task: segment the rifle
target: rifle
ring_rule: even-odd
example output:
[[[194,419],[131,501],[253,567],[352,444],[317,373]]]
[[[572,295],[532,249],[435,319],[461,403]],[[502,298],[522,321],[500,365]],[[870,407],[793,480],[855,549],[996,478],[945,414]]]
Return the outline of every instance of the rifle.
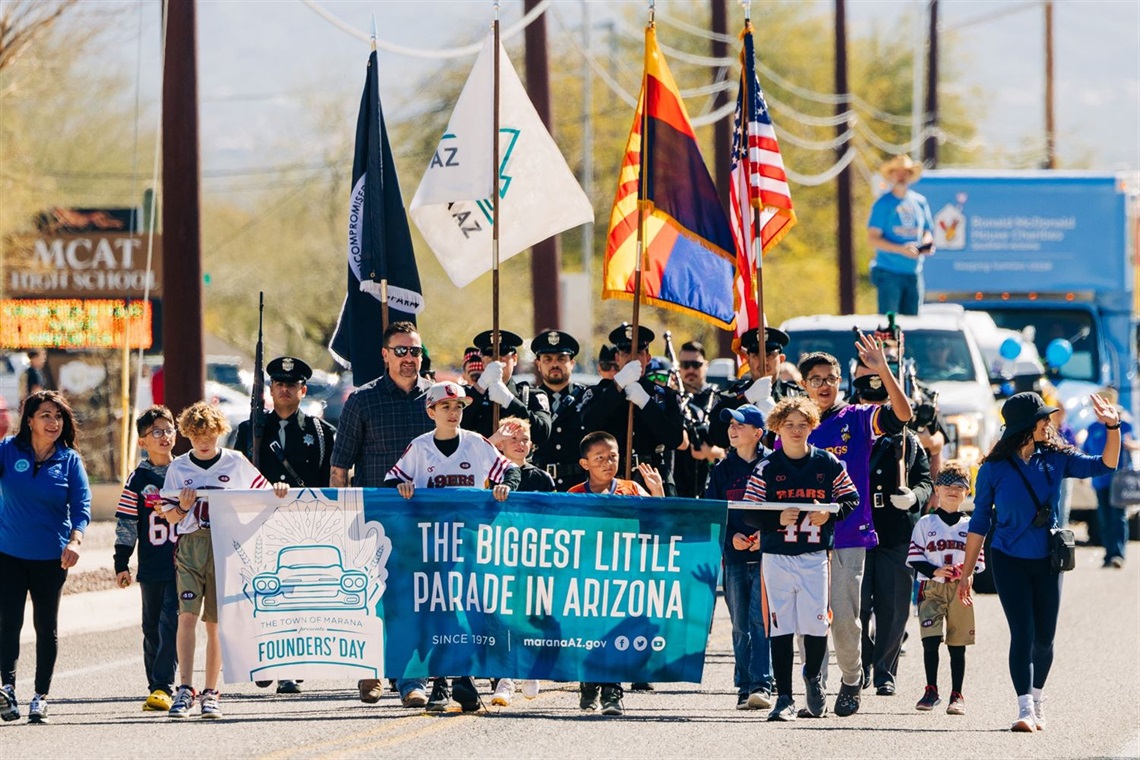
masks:
[[[263,338],[263,326],[264,296],[263,292],[259,292],[259,316],[258,335],[255,352],[254,373],[252,385],[250,405],[251,461],[254,467],[259,469],[260,461],[260,445],[264,430],[265,419],[264,400]]]
[[[682,399],[684,402],[687,395],[681,379],[680,370],[676,353],[672,343],[671,332],[667,330],[663,334],[666,357],[671,362],[670,377],[670,385],[682,395]]]

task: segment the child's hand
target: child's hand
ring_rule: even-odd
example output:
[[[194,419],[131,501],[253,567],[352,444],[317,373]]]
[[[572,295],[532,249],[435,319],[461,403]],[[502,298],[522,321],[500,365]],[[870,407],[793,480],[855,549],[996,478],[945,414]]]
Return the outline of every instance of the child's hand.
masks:
[[[783,526],[787,526],[794,525],[798,521],[800,512],[799,508],[794,507],[788,508],[780,512],[780,524]]]
[[[734,549],[741,551],[747,550],[753,545],[753,537],[747,536],[745,534],[737,532],[733,535],[732,542]]]
[[[502,447],[518,433],[523,429],[517,422],[509,422],[501,425],[487,440],[498,449],[502,451]]]
[[[664,497],[663,479],[658,470],[651,465],[643,462],[638,465],[637,469],[641,476],[651,496],[660,497]]]
[[[403,498],[408,499],[412,498],[414,491],[414,484],[410,482],[403,482],[397,485],[397,491]]]
[[[953,580],[956,574],[954,566],[948,565],[943,567],[939,568],[934,571],[934,576]]]
[[[121,588],[126,588],[130,586],[132,582],[131,576],[129,571],[122,571],[116,575],[117,585]]]
[[[283,500],[287,495],[289,491],[289,487],[287,483],[283,482],[276,482],[272,484],[272,489],[276,497]]]
[[[501,502],[506,500],[510,491],[509,486],[502,484],[498,484],[493,487],[492,492],[493,497],[496,501]]]
[[[194,506],[197,499],[195,488],[184,487],[179,494],[179,505],[183,512],[189,512]]]
[[[825,525],[831,517],[831,513],[827,510],[809,511],[809,521],[811,525],[818,527]]]

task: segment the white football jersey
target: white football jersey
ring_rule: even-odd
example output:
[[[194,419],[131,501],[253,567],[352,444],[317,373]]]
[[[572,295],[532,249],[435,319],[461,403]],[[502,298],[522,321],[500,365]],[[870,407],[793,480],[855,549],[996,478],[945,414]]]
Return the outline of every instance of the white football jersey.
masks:
[[[948,565],[960,565],[964,563],[969,520],[965,515],[954,525],[947,525],[935,512],[920,518],[912,532],[912,538],[908,552],[908,563],[919,561],[929,562],[938,569]],[[985,567],[984,549],[979,552],[975,572],[982,572]],[[918,573],[919,579],[943,583],[948,579],[940,577],[928,578],[922,573]]]
[[[481,435],[471,431],[460,429],[458,449],[449,457],[439,450],[433,440],[434,432],[429,432],[415,438],[386,476],[388,480],[397,479],[403,482],[410,482],[418,488],[466,487],[485,488],[488,482],[500,483],[506,470],[515,466]]]
[[[200,526],[209,528],[209,505],[202,497],[201,491],[233,489],[259,489],[271,487],[258,470],[240,453],[230,449],[220,448],[220,459],[207,469],[200,468],[192,459],[189,453],[176,457],[167,468],[163,491],[178,491],[187,487],[197,489],[199,497],[191,511],[177,525],[177,534],[183,535],[195,532]],[[177,498],[172,503],[164,498],[161,509],[166,512],[178,505]]]

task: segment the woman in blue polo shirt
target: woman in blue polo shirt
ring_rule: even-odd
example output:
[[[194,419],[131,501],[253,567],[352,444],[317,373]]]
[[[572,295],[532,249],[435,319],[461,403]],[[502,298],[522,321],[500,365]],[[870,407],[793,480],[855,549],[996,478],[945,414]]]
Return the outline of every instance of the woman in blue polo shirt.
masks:
[[[7,722],[20,718],[15,689],[16,664],[27,596],[31,596],[36,637],[35,693],[29,708],[29,723],[47,722],[47,701],[57,653],[57,624],[60,599],[68,569],[76,564],[84,531],[90,520],[91,493],[82,460],[75,447],[76,429],[73,412],[62,395],[54,391],[38,391],[25,399],[17,435],[0,440],[0,580],[0,718]]]
[[[1101,457],[1084,456],[1061,440],[1048,418],[1058,409],[1045,404],[1037,393],[1027,392],[1014,395],[1001,408],[1006,430],[984,459],[977,477],[974,512],[970,521],[959,598],[970,605],[970,581],[986,534],[993,524],[992,548],[986,555],[1010,630],[1009,670],[1018,699],[1019,714],[1010,729],[1018,733],[1045,729],[1042,692],[1053,660],[1053,646],[1061,594],[1061,573],[1052,570],[1050,559],[1050,529],[1058,524],[1058,505],[1063,478],[1087,478],[1112,472],[1120,456],[1120,423],[1117,409],[1097,395],[1090,396],[1095,414],[1110,432]],[[1044,512],[1039,518],[1034,496]]]

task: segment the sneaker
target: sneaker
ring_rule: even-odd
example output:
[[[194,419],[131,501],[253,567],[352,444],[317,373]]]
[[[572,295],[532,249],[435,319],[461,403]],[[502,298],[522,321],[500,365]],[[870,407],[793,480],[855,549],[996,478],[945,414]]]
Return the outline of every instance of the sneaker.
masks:
[[[359,698],[362,703],[373,704],[379,702],[383,688],[380,680],[376,679],[360,679],[358,683]]]
[[[143,707],[143,711],[169,711],[172,704],[172,699],[169,693],[163,689],[155,689],[150,694],[145,701]]]
[[[896,693],[896,688],[894,682],[887,682],[877,687],[876,692],[876,696],[894,696]]]
[[[521,690],[524,697],[529,700],[535,699],[538,695],[540,691],[540,681],[536,679],[528,679],[521,682]]]
[[[417,688],[413,688],[401,697],[401,702],[403,707],[408,708],[424,708],[428,703],[428,698],[424,689]]]
[[[1125,567],[1125,561],[1123,557],[1116,556],[1118,557],[1112,557],[1106,564],[1106,566],[1115,569],[1121,569]]]
[[[653,684],[646,682],[635,682],[631,684],[630,691],[637,692],[651,692],[655,690]]]
[[[775,705],[769,714],[767,720],[770,721],[788,722],[796,720],[797,715],[796,706],[793,697],[789,695],[779,695]]]
[[[215,689],[204,689],[200,697],[200,707],[202,719],[219,719],[223,717],[219,702],[220,700],[220,693]]]
[[[623,688],[619,685],[607,685],[602,687],[601,694],[601,714],[608,716],[620,716],[624,715],[624,706],[622,701],[624,694]]]
[[[259,688],[267,688],[273,684],[273,680],[265,680],[263,681],[255,681],[255,685]]]
[[[503,678],[499,680],[492,696],[491,704],[497,706],[510,706],[514,689],[514,681],[510,678]]]
[[[863,671],[862,690],[869,690],[872,685],[872,674],[870,668],[864,668]]]
[[[28,724],[45,724],[49,722],[48,717],[48,712],[47,695],[35,694],[29,705]]]
[[[299,685],[299,682],[292,680],[281,680],[277,682],[276,694],[300,694],[302,691]]]
[[[1036,721],[1034,711],[1032,705],[1023,705],[1019,707],[1019,714],[1017,718],[1011,725],[1011,732],[1021,732],[1030,733],[1036,731]]]
[[[430,712],[444,712],[450,703],[451,699],[451,693],[446,678],[437,678],[433,680],[432,692],[430,698],[427,702],[425,707],[425,711]]]
[[[857,685],[849,686],[841,682],[839,693],[836,698],[834,705],[834,713],[840,717],[846,717],[855,714],[860,708],[860,699],[861,686]]]
[[[481,702],[477,688],[472,677],[468,676],[466,677],[454,678],[452,681],[452,693],[454,698],[460,705],[463,712],[475,712],[479,710],[481,706]]]
[[[1033,706],[1034,719],[1036,730],[1040,731],[1045,730],[1047,723],[1043,706],[1044,698],[1040,699],[1034,699]]]
[[[941,703],[937,687],[932,685],[926,685],[923,697],[916,703],[915,709],[919,711],[932,711],[934,707]]]
[[[806,681],[806,715],[803,717],[822,718],[827,714],[827,708],[826,695],[822,686],[820,675]]]
[[[579,706],[582,711],[596,711],[600,709],[600,688],[599,684],[593,683],[581,683],[579,687],[580,691],[580,697]]]
[[[952,692],[946,712],[950,715],[965,715],[965,710],[964,699],[962,694],[958,692]]]
[[[748,694],[738,694],[737,698],[736,709],[739,710],[746,710],[751,709],[748,705]]]
[[[184,685],[179,687],[175,695],[168,714],[171,719],[180,719],[188,717],[191,710],[195,702],[195,693],[192,687],[188,685]]]
[[[0,690],[0,719],[6,722],[14,721],[20,718],[20,713],[16,696],[14,686],[10,685],[5,685]]]
[[[761,688],[752,692],[748,695],[748,705],[749,709],[769,709],[772,704],[771,694],[769,690]]]

